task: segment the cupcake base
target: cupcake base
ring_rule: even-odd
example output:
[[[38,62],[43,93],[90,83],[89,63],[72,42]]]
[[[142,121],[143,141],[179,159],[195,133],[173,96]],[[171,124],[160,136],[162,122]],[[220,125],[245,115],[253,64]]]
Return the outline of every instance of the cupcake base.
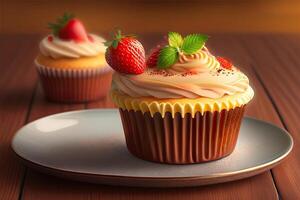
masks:
[[[160,113],[155,113],[152,118],[150,112],[143,113],[140,111],[126,110],[120,109],[120,113],[124,130],[128,150],[135,156],[145,160],[163,163],[176,164],[186,164],[206,162],[222,158],[230,154],[235,148],[243,115],[246,105],[232,109],[212,112],[206,111],[203,115],[198,111],[193,119],[189,113],[182,117],[180,113],[176,113],[174,119],[169,111],[162,117]]]
[[[54,69],[47,67],[41,66],[37,66],[37,70],[39,74],[46,98],[50,101],[68,103],[79,103],[93,101],[97,100],[106,96],[109,90],[111,82],[112,72],[109,70],[100,68],[90,69]]]

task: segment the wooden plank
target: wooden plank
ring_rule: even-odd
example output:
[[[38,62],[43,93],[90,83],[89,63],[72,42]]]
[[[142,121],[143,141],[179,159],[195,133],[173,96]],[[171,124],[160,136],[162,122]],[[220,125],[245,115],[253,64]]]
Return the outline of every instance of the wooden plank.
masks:
[[[272,179],[271,175],[269,172],[250,178],[238,181],[202,187],[174,189],[163,189],[116,187],[82,183],[69,181],[43,175],[30,170],[26,178],[23,196],[24,199],[66,199],[70,198],[75,200],[78,199],[159,199],[234,199],[277,199],[278,197]],[[273,107],[260,84],[255,78],[252,72],[250,68],[251,77],[254,77],[254,86],[257,92],[257,95],[261,96],[260,101],[254,101],[250,106],[250,114],[260,118],[267,118],[276,121],[276,114]],[[89,108],[110,106],[111,102],[107,99],[86,105]],[[148,37],[143,40],[148,47],[155,43],[157,37]],[[232,48],[232,54],[241,55],[237,48]],[[217,49],[223,48],[223,45],[216,43],[213,46]],[[224,45],[229,46],[230,44],[228,40],[224,40]],[[249,63],[244,61],[240,63],[249,66]],[[36,112],[40,113],[43,106]],[[266,106],[267,112],[261,112],[263,111]],[[223,38],[218,39],[223,41]]]
[[[0,35],[0,67],[1,71],[0,76],[0,132],[0,199],[18,199],[22,182],[21,182],[23,174],[24,168],[17,160],[10,147],[11,140],[15,132],[26,123],[28,118],[27,116],[31,103],[37,80],[34,68],[32,64],[32,60],[36,50],[36,48],[33,44],[38,40],[32,37],[26,37],[26,39],[21,37],[9,37],[5,35]]]
[[[169,189],[149,188],[118,187],[107,186],[75,182],[66,180],[62,180],[52,177],[35,173],[31,174],[32,170],[27,175],[31,178],[26,180],[26,186],[30,183],[30,190],[26,189],[24,192],[24,200],[30,199],[31,200],[37,199],[50,200],[63,200],[67,199],[80,200],[90,199],[91,200],[141,200],[139,199],[148,200],[183,200],[187,199],[191,200],[212,199],[216,200],[231,199],[277,199],[277,197],[269,192],[263,187],[257,188],[256,185],[258,181],[263,185],[268,185],[269,183],[265,177],[264,179],[265,174],[254,177],[250,179],[246,179],[234,182],[234,184],[228,183],[214,185],[201,187],[181,188],[182,189],[174,188]]]
[[[277,113],[281,116],[281,120],[283,124],[276,124],[290,131],[294,139],[294,148],[286,162],[273,169],[274,175],[279,192],[282,195],[283,199],[300,199],[300,175],[299,171],[300,165],[300,125],[299,120],[300,106],[299,108],[300,96],[299,92],[300,82],[299,76],[300,70],[299,66],[300,64],[299,59],[300,47],[299,36],[288,37],[286,36],[267,36],[263,37],[256,37],[250,40],[246,37],[242,40],[245,48],[253,60],[253,65],[261,81],[264,85],[274,105],[277,109]]]

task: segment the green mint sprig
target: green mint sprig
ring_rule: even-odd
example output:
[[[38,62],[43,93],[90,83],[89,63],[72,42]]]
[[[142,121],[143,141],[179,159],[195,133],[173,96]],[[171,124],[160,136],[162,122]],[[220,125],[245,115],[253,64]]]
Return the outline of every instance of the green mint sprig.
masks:
[[[168,68],[177,62],[179,57],[179,53],[182,53],[188,55],[195,53],[201,49],[202,49],[204,45],[208,38],[208,36],[201,34],[190,34],[183,38],[179,33],[175,32],[169,32],[168,35],[168,45],[165,46],[160,52],[158,59],[158,68],[161,69],[166,69]]]

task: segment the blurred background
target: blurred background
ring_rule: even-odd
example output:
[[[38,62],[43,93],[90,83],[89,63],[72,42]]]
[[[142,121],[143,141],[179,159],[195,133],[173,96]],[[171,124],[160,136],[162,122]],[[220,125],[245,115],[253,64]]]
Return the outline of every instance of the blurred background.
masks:
[[[83,21],[89,31],[98,33],[105,32],[110,32],[113,28],[118,27],[129,33],[141,33],[166,32],[172,30],[180,32],[249,32],[268,33],[272,32],[279,33],[291,33],[300,32],[300,0],[222,0],[174,1],[169,0],[157,1],[144,0],[136,1],[131,1],[127,0],[121,1],[81,0],[63,0],[57,1],[35,0],[1,0],[1,28],[0,32],[6,34],[14,34],[23,33],[27,34],[36,33],[47,33],[47,23],[53,21],[59,16],[66,11],[73,13]]]

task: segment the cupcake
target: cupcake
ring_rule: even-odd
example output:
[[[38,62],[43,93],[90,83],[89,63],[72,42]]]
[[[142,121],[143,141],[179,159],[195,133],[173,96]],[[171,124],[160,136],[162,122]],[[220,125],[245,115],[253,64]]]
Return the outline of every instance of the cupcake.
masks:
[[[207,36],[199,34],[193,34],[182,37],[179,33],[169,32],[168,37],[168,44],[157,48],[152,52],[146,61],[141,61],[145,57],[137,49],[142,49],[141,45],[132,46],[131,42],[124,42],[129,39],[121,36],[118,43],[115,47],[108,47],[106,55],[107,61],[116,71],[113,75],[111,94],[113,101],[119,108],[128,149],[135,156],[145,160],[163,163],[176,164],[183,164],[198,163],[216,160],[224,157],[232,153],[236,145],[242,120],[246,106],[253,97],[254,93],[245,74],[244,74],[227,59],[213,56],[205,46]],[[134,49],[136,50],[124,53],[124,49]],[[146,63],[147,67],[141,67],[141,63]],[[132,38],[128,40],[137,42]]]
[[[74,103],[93,101],[106,96],[110,88],[112,71],[105,61],[105,52],[104,39],[94,34],[88,34],[85,29],[81,21],[68,14],[66,14],[57,20],[57,23],[49,24],[49,26],[52,30],[51,34],[42,39],[39,46],[41,51],[35,60],[35,64],[43,87],[46,98],[51,101]]]

